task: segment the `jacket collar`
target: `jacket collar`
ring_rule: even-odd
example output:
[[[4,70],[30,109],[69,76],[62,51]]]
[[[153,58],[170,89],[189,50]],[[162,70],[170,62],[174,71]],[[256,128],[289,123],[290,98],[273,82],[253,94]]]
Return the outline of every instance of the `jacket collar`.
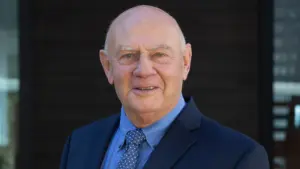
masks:
[[[200,127],[202,115],[198,109],[192,97],[184,97],[186,104],[179,115],[174,121],[160,142],[154,150],[143,168],[148,169],[153,169],[151,168],[160,169],[171,168],[180,157],[198,140],[192,132]],[[107,119],[99,121],[99,133],[95,135],[93,152],[90,158],[95,163],[89,164],[95,166],[90,168],[100,168],[102,162],[112,137],[119,125],[120,115],[115,115]],[[98,156],[95,154],[99,154]]]
[[[200,127],[201,123],[202,115],[198,109],[192,97],[186,97],[185,99],[187,103],[186,105],[180,114],[175,120],[165,135],[156,148],[151,154],[149,158],[144,167],[144,169],[154,169],[152,168],[159,169],[171,168],[181,156],[185,154],[185,153],[197,140],[197,138],[193,132]]]

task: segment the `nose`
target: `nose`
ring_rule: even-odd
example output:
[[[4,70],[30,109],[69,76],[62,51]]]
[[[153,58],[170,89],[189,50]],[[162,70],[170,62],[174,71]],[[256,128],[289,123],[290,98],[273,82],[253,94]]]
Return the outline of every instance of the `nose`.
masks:
[[[141,55],[138,62],[137,63],[135,70],[133,71],[133,75],[137,77],[144,78],[155,74],[156,71],[154,70],[152,61],[147,56],[147,55],[142,54],[144,55]]]

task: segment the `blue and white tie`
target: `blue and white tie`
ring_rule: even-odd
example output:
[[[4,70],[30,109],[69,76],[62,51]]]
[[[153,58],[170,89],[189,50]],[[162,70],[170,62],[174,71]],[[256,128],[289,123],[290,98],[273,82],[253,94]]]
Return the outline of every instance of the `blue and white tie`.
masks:
[[[136,169],[138,163],[139,153],[139,149],[141,144],[145,141],[146,141],[146,138],[144,134],[141,129],[138,129],[134,130],[128,131],[125,137],[126,140],[125,145],[125,151],[120,161],[119,161],[117,169]]]

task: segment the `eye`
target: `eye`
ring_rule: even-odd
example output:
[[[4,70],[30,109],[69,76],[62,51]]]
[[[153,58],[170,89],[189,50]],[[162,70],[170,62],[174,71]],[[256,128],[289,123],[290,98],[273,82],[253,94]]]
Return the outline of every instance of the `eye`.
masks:
[[[134,54],[133,53],[130,53],[122,55],[122,58],[127,59],[133,58],[134,56]]]
[[[153,54],[153,56],[162,57],[166,56],[166,54],[159,52],[157,52]]]
[[[131,64],[137,61],[139,57],[140,56],[136,53],[126,53],[122,55],[121,55],[119,59],[118,59],[120,64],[122,64],[126,65]]]
[[[165,64],[169,63],[172,59],[171,56],[166,53],[162,52],[156,52],[151,55],[153,61],[160,64]]]

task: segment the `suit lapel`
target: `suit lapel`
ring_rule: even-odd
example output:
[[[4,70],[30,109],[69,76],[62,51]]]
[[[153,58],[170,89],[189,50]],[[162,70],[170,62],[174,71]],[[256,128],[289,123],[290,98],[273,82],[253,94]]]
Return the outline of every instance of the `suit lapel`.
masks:
[[[119,115],[115,115],[107,119],[104,120],[106,121],[99,122],[99,125],[96,133],[92,135],[95,137],[90,140],[92,140],[89,144],[89,148],[90,148],[87,159],[88,159],[88,161],[86,165],[89,165],[85,168],[94,169],[100,169],[101,166],[104,159],[105,154],[107,150],[111,139],[118,126],[119,119]]]
[[[196,140],[186,129],[181,126],[181,124],[175,124],[170,130],[167,134],[166,137],[164,137],[156,148],[152,153],[144,168],[147,169],[168,169],[172,167],[175,163],[188,149],[188,148],[196,142]]]
[[[143,169],[164,169],[171,168],[178,160],[197,140],[197,139],[193,134],[192,130],[199,128],[201,120],[201,115],[192,99],[190,99],[185,107],[180,114],[175,120],[167,132],[158,145],[152,153],[145,165]]]

